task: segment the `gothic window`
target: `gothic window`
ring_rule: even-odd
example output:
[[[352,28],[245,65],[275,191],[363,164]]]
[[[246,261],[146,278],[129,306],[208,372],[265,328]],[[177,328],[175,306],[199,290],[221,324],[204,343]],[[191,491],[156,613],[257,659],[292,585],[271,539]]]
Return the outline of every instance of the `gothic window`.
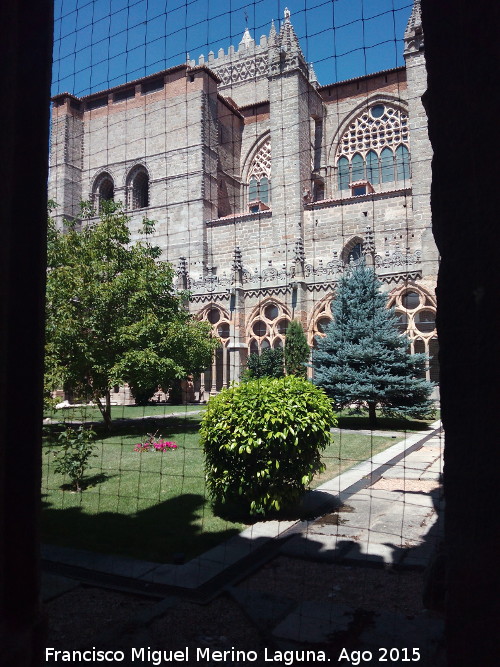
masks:
[[[402,182],[410,178],[410,156],[408,148],[409,135],[407,114],[401,110],[388,104],[379,103],[364,112],[351,123],[341,139],[337,151],[337,181],[339,190],[348,190],[351,182],[366,180],[375,185],[381,183]]]
[[[249,353],[258,352],[271,347],[274,348],[283,347],[284,343],[286,330],[290,322],[290,318],[288,313],[282,305],[273,301],[268,301],[261,305],[251,318],[248,329],[249,343]]]
[[[103,201],[110,201],[114,200],[114,183],[112,178],[109,173],[103,171],[94,182],[93,193],[93,199],[95,207],[101,210]]]
[[[315,349],[317,348],[317,338],[325,337],[327,328],[333,320],[331,309],[331,299],[326,299],[319,307],[314,314],[312,318],[312,327],[310,324],[310,329],[308,339],[309,344]]]
[[[371,150],[367,153],[366,160],[366,177],[372,184],[379,184],[379,176],[378,157],[375,151]]]
[[[352,264],[358,263],[362,256],[362,244],[360,243],[356,243],[351,249],[348,254],[347,261],[347,263]]]
[[[349,168],[349,160],[345,157],[341,157],[338,161],[337,165],[338,169],[338,186],[340,190],[348,190],[349,188],[350,177]]]
[[[147,170],[142,166],[138,166],[131,171],[127,180],[127,186],[128,204],[130,209],[139,209],[149,207],[149,176]]]
[[[354,181],[362,180],[365,174],[364,163],[363,157],[357,152],[353,157],[351,163],[351,180]]]
[[[345,245],[341,255],[343,263],[346,265],[355,265],[359,263],[362,258],[363,252],[363,241],[358,237],[354,237]]]
[[[393,154],[392,150],[388,148],[384,148],[381,152],[380,157],[381,167],[382,183],[390,182],[394,181],[394,163]]]
[[[203,311],[199,316],[202,321],[206,321],[210,323],[212,328],[212,335],[220,339],[222,345],[215,351],[211,367],[201,374],[200,383],[200,400],[205,400],[208,394],[213,394],[229,386],[230,378],[230,360],[228,346],[230,339],[230,323],[229,314],[214,304]]]
[[[263,176],[260,181],[259,186],[259,198],[262,202],[267,203],[269,202],[269,179],[265,176]]]
[[[428,360],[428,367],[423,377],[434,382],[439,382],[439,368],[437,356],[438,344],[436,333],[436,304],[434,299],[420,287],[412,286],[398,291],[390,300],[389,306],[396,308],[397,324],[399,331],[407,336],[410,342],[410,352],[415,353],[426,353]]]
[[[248,204],[259,201],[267,205],[270,203],[270,188],[271,166],[271,142],[269,137],[256,153],[251,164],[248,176]]]
[[[400,145],[396,150],[395,154],[396,166],[396,180],[401,181],[408,180],[410,177],[410,173],[409,152],[405,145]]]

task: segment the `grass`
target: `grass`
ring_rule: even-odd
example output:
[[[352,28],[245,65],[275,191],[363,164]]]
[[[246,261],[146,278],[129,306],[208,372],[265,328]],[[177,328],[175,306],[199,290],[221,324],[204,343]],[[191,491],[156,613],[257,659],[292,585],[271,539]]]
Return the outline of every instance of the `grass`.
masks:
[[[327,481],[335,477],[356,464],[369,458],[395,444],[401,439],[397,437],[392,438],[388,437],[364,435],[353,433],[344,433],[340,432],[333,435],[330,445],[325,449],[322,455],[322,460],[326,468],[323,473],[316,475],[311,487],[315,488]]]
[[[72,492],[64,476],[53,472],[52,455],[43,456],[43,503],[42,524],[43,540],[49,543],[167,563],[183,558],[189,560],[241,531],[246,526],[238,521],[225,519],[215,514],[205,487],[203,454],[198,438],[199,416],[187,414],[183,419],[173,417],[167,420],[116,423],[113,433],[107,434],[101,426],[97,427],[99,438],[96,457],[91,459],[91,467],[86,474],[83,493]],[[313,487],[337,475],[344,470],[395,443],[398,439],[347,433],[333,435],[332,442],[322,455],[327,470],[316,478]],[[178,443],[176,451],[139,453],[133,451],[134,445],[145,438],[146,430]],[[44,447],[46,454],[51,447],[46,443]],[[54,424],[51,431],[57,431],[58,426]]]

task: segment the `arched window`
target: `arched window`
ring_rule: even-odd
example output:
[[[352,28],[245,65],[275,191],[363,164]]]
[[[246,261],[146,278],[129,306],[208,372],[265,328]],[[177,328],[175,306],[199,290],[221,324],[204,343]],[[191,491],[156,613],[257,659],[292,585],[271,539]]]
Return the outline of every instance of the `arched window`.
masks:
[[[338,184],[339,190],[348,190],[349,188],[350,177],[349,176],[349,160],[345,157],[341,157],[338,162]]]
[[[109,173],[103,172],[94,180],[93,195],[94,206],[100,211],[102,208],[103,201],[110,201],[114,200],[114,182]]]
[[[380,156],[381,160],[382,183],[390,182],[394,181],[394,158],[392,150],[388,148],[384,148],[382,151]]]
[[[269,179],[265,176],[263,176],[260,181],[259,188],[259,198],[261,202],[268,203],[269,201]]]
[[[144,170],[139,170],[134,178],[132,188],[132,200],[133,208],[144,208],[149,206],[149,178],[147,172]]]
[[[349,190],[349,183],[367,179],[372,185],[410,179],[410,157],[408,147],[409,135],[407,114],[400,109],[385,103],[376,103],[353,120],[339,142],[337,153],[337,181],[339,190]],[[357,191],[352,194],[365,194]]]
[[[230,360],[228,347],[231,333],[229,314],[223,309],[216,305],[212,305],[203,311],[199,316],[201,320],[209,322],[212,327],[212,335],[221,341],[221,346],[216,351],[213,358],[211,367],[201,374],[199,385],[200,387],[200,400],[206,400],[208,394],[214,394],[224,388],[228,388],[230,381]]]
[[[439,368],[437,356],[438,344],[436,333],[436,305],[434,299],[420,287],[413,285],[400,290],[390,299],[389,306],[394,306],[396,310],[398,330],[409,338],[411,351],[415,353],[426,353],[428,360],[428,367],[423,377],[437,383],[439,379]]]
[[[352,181],[356,181],[364,179],[364,161],[362,156],[358,153],[353,156],[351,163],[352,167]]]
[[[378,184],[380,179],[379,176],[379,160],[377,155],[374,150],[370,150],[366,157],[366,177],[372,184]]]
[[[359,262],[359,261],[362,257],[362,244],[360,243],[356,243],[351,249],[348,254],[348,256],[347,260],[349,264],[355,264]]]
[[[252,178],[249,182],[249,202],[256,201],[258,198],[258,183],[256,179]]]
[[[266,349],[270,347],[282,347],[284,343],[286,330],[290,321],[290,317],[288,313],[281,304],[272,301],[263,303],[251,317],[248,328],[249,346],[249,352],[251,353]]]
[[[257,202],[261,202],[266,205],[270,203],[270,195],[271,191],[270,187],[271,167],[271,142],[269,137],[259,149],[255,155],[250,166],[248,177],[248,203]]]
[[[405,145],[400,145],[396,150],[396,180],[401,181],[408,180],[410,177],[410,163],[409,152]]]
[[[131,170],[127,179],[127,195],[128,207],[131,209],[139,209],[148,207],[150,205],[149,190],[149,175],[145,167],[141,165],[135,167]]]
[[[354,237],[345,245],[341,254],[342,261],[346,265],[355,265],[359,263],[362,258],[363,254],[363,240],[359,237]]]
[[[332,324],[333,318],[331,308],[332,303],[331,297],[324,300],[319,306],[316,311],[312,316],[309,324],[308,339],[309,344],[313,349],[317,349],[317,341],[326,335],[328,327]],[[311,367],[308,371],[309,377],[312,377],[313,372]]]

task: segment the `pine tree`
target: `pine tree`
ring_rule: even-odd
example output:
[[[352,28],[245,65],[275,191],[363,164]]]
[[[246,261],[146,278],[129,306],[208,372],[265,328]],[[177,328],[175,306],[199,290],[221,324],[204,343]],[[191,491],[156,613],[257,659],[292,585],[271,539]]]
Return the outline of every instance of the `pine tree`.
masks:
[[[285,368],[287,375],[293,375],[301,377],[306,377],[307,371],[307,365],[310,355],[310,349],[301,324],[293,319],[288,326],[286,331],[284,352]]]
[[[244,381],[257,378],[268,377],[276,378],[284,376],[283,355],[283,350],[280,348],[267,348],[260,353],[252,353],[248,358],[246,372],[243,378]]]
[[[432,413],[434,406],[430,397],[434,385],[422,378],[426,365],[425,354],[412,354],[408,352],[409,342],[407,336],[400,333],[397,326],[397,317],[393,309],[387,309],[387,298],[380,290],[380,284],[372,269],[360,265],[349,272],[340,280],[336,297],[332,307],[334,319],[325,330],[326,337],[317,339],[318,346],[313,355],[314,382],[325,390],[340,409],[353,404],[368,409],[371,427],[375,424],[377,406],[387,415],[402,415],[421,418]]]

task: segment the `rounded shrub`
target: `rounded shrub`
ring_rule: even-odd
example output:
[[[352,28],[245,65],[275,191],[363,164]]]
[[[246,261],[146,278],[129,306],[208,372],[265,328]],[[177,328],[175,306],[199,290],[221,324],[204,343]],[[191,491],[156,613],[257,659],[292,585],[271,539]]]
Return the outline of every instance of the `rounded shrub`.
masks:
[[[323,391],[303,378],[288,376],[281,378],[262,378],[232,387],[211,398],[202,421],[201,435],[205,456],[206,479],[212,499],[216,502],[238,503],[253,514],[279,510],[296,502],[317,473],[323,470],[320,454],[330,441],[330,428],[337,423],[330,400]]]

